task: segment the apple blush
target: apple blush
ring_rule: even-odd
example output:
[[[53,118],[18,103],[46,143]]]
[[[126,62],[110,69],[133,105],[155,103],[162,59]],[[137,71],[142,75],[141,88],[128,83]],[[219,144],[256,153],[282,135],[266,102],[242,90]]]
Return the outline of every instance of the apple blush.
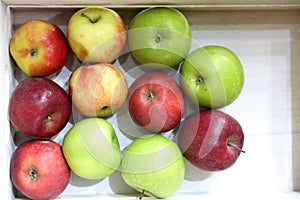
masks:
[[[224,170],[232,166],[238,158],[241,152],[245,152],[242,150],[244,139],[244,134],[241,125],[231,116],[221,111],[215,110],[202,110],[202,111],[189,115],[184,121],[177,134],[177,142],[187,160],[200,169],[208,171],[217,171]]]

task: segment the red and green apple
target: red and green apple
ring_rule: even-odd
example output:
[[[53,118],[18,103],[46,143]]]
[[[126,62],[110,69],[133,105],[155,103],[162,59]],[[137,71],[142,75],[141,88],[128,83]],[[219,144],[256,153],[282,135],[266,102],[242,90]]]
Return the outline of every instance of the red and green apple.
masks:
[[[35,76],[47,76],[55,73],[59,71],[65,64],[67,60],[68,54],[68,46],[66,38],[63,32],[57,25],[47,21],[36,19],[32,19],[34,20],[29,20],[22,24],[14,33],[11,39],[9,46],[10,53],[16,63],[23,72],[30,77]]]
[[[90,117],[106,117],[112,115],[118,109],[124,105],[127,97],[128,91],[127,81],[123,73],[115,66],[111,64],[103,63],[91,65],[85,66],[81,66],[75,69],[69,78],[69,94],[71,98],[72,102],[74,106],[82,115]]]

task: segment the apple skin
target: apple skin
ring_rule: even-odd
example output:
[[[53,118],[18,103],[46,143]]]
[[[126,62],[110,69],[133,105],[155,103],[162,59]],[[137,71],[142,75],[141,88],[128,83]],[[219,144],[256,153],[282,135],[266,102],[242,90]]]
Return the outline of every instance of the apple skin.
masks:
[[[121,160],[121,156],[119,144],[118,139],[114,130],[111,124],[104,119],[100,118],[86,118],[76,123],[67,133],[64,138],[62,145],[63,153],[66,159],[68,164],[73,172],[77,175],[83,178],[88,179],[95,180],[104,178],[112,174],[119,167]]]
[[[218,108],[222,108],[232,103],[241,93],[244,83],[244,72],[243,67],[239,59],[234,52],[227,48],[222,46],[205,46],[195,50],[187,56],[180,69],[180,85],[185,94],[195,103],[201,107],[216,109]]]
[[[24,80],[19,83],[14,90],[10,98],[9,107],[9,117],[10,121],[17,130],[25,134],[42,138],[46,138],[51,137],[59,133],[65,126],[69,120],[71,115],[71,101],[66,91],[53,81],[47,78],[39,77],[32,77]]]
[[[118,13],[111,9],[103,7],[87,7],[78,11],[72,15],[68,23],[68,28],[67,37],[71,48],[73,52],[79,60],[83,62],[94,63],[107,63],[111,62],[117,58],[122,52],[125,46],[126,40],[126,29],[123,20]]]
[[[64,158],[61,148],[59,144],[53,141],[49,140],[32,140],[25,142],[18,146],[11,159],[11,165],[10,170],[11,178],[12,182],[17,189],[23,194],[27,197],[31,199],[39,199],[44,200],[49,199],[53,199],[61,194],[65,189],[69,183],[70,177],[71,172]]]
[[[63,67],[67,60],[68,54],[68,46],[66,38],[64,34],[60,28],[56,25],[47,21],[34,19],[27,21],[19,27],[13,35],[11,39],[9,47],[10,53],[16,63],[23,72],[30,77],[35,76],[47,76],[53,74],[57,72]]]
[[[160,68],[162,66],[177,67],[180,62],[185,58],[189,51],[191,46],[191,32],[189,22],[179,10],[168,7],[152,7],[141,11],[131,20],[128,30],[128,40],[129,48],[133,57],[140,63],[154,66]]]
[[[241,125],[231,116],[221,111],[215,110],[204,110],[191,114],[185,119],[177,134],[177,141],[180,148],[187,160],[200,169],[208,171],[217,171],[224,170],[232,166],[236,161],[242,151],[244,140],[244,134]]]
[[[166,74],[162,72],[153,72],[144,74],[137,78],[129,88],[128,106],[128,110],[131,117],[134,122],[139,126],[146,130],[151,132],[156,133],[166,132],[176,127],[180,122],[184,114],[185,110],[185,104],[183,95],[179,87],[173,78]]]
[[[172,196],[180,187],[184,179],[185,171],[185,166],[184,159],[180,150],[176,143],[159,134],[148,134],[134,140],[124,151],[121,166],[121,173],[124,180],[129,186],[146,195],[157,198],[166,198]]]
[[[81,66],[74,70],[69,79],[69,94],[71,98],[72,102],[75,107],[82,115],[90,117],[105,117],[109,116],[125,104],[128,92],[128,87],[126,79],[123,74],[116,66],[110,64],[102,63],[86,66]]]

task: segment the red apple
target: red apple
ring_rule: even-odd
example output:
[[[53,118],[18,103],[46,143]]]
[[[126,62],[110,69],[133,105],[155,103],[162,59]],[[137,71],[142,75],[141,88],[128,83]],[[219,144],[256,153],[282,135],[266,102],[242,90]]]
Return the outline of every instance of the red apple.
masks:
[[[67,186],[69,182],[70,176],[70,170],[63,156],[62,150],[60,145],[54,141],[46,140],[32,140],[24,143],[18,146],[11,159],[11,167],[10,169],[12,182],[17,189],[28,198],[45,200],[52,199],[56,197],[64,191]]]
[[[25,134],[42,138],[54,136],[62,130],[68,121],[71,115],[71,102],[66,92],[60,86],[50,79],[34,77],[35,78],[28,78],[20,82],[14,90],[10,99],[9,108],[9,118],[11,122],[16,128],[19,131]]]
[[[145,74],[137,78],[129,88],[129,93],[128,110],[133,121],[138,125],[148,131],[157,133],[161,132],[165,132],[170,130],[174,128],[179,124],[184,113],[185,109],[184,99],[181,91],[174,79],[166,74],[161,72],[154,72]]]
[[[188,160],[197,167],[203,170],[210,171],[217,171],[226,169],[234,164],[243,150],[242,150],[244,139],[243,131],[241,125],[231,116],[221,111],[213,110],[205,110],[189,115],[184,121],[178,132],[177,137],[178,143],[186,159]]]
[[[47,21],[33,19],[35,20],[29,20],[20,26],[13,35],[9,47],[11,55],[23,72],[29,76],[45,76],[50,75],[60,70],[64,65],[67,59],[68,53],[68,49],[67,40],[64,34],[60,28],[56,25]]]

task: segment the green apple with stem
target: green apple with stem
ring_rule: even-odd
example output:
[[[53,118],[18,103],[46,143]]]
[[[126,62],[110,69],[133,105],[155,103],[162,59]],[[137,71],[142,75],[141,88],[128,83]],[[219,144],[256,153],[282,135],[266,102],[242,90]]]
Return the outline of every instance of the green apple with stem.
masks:
[[[234,52],[226,47],[214,45],[209,45],[197,49],[190,53],[182,64],[180,70],[180,84],[185,94],[195,103],[202,107],[215,109],[224,107],[230,104],[237,99],[241,92],[244,84],[244,70],[240,60]]]
[[[73,52],[79,60],[83,62],[94,63],[107,63],[111,62],[117,58],[122,52],[126,42],[126,30],[125,25],[122,18],[117,12],[112,9],[99,6],[90,6],[92,7],[87,7],[77,11],[77,12],[72,15],[68,23],[67,37],[70,46]]]
[[[129,48],[133,57],[140,63],[159,67],[163,66],[176,67],[185,58],[189,51],[191,46],[191,32],[189,22],[182,12],[176,9],[168,7],[153,7],[140,11],[131,21],[128,30],[128,40]]]
[[[184,159],[180,150],[176,143],[165,137],[159,134],[147,134],[136,139],[125,149],[121,165],[121,173],[124,180],[127,184],[141,193],[141,195],[145,195],[157,198],[166,198],[173,195],[180,187],[184,179],[185,167]]]
[[[72,172],[80,177],[87,179],[95,180],[104,178],[112,174],[119,166],[121,161],[121,157],[119,143],[115,131],[113,127],[109,122],[104,119],[100,118],[86,118],[76,123],[66,134],[63,141],[62,146],[63,153],[70,168]]]

